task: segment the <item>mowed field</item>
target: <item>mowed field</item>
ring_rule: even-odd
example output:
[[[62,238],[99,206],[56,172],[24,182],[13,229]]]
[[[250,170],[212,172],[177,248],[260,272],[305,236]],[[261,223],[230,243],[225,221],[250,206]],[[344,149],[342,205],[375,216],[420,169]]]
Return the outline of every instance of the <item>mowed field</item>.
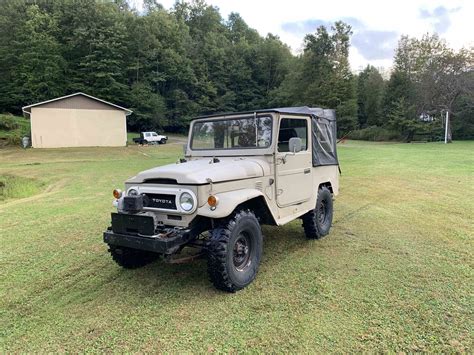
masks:
[[[113,188],[122,186],[124,180],[142,170],[176,161],[182,153],[181,144],[171,142],[164,146],[144,147],[23,150],[15,148],[0,149],[0,174],[35,179],[28,182],[38,186],[29,197],[0,199],[0,352],[96,352],[100,351],[189,352],[293,352],[402,351],[473,352],[474,304],[474,142],[414,144],[391,144],[348,142],[338,146],[342,171],[340,194],[336,200],[333,227],[329,236],[321,241],[306,241],[299,219],[283,227],[264,227],[264,256],[257,279],[246,290],[233,294],[216,291],[207,279],[205,259],[182,265],[170,265],[159,261],[138,270],[123,270],[113,263],[102,240],[102,231],[109,225]]]

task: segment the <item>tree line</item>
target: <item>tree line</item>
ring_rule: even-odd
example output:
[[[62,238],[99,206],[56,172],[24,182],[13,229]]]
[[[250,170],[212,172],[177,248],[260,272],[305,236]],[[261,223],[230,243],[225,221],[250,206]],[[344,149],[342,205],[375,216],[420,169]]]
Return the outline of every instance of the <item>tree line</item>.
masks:
[[[385,79],[376,67],[369,66],[357,75],[351,71],[348,59],[352,26],[339,21],[329,28],[321,26],[305,36],[302,53],[295,55],[277,36],[269,34],[264,37],[248,26],[239,14],[233,12],[224,20],[218,9],[200,0],[189,2],[177,1],[171,10],[167,10],[154,0],[145,0],[142,13],[128,6],[127,1],[67,0],[57,1],[20,0],[0,2],[0,112],[21,113],[21,106],[81,91],[129,108],[135,112],[128,119],[129,130],[162,129],[173,132],[184,132],[191,117],[212,113],[250,110],[271,107],[304,105],[335,108],[338,116],[338,135],[364,139],[393,139],[414,140],[418,134],[434,139],[442,134],[442,118],[447,110],[452,118],[455,138],[474,138],[473,85],[473,48],[454,51],[436,35],[427,35],[420,39],[401,37],[394,59],[394,68],[389,77]]]

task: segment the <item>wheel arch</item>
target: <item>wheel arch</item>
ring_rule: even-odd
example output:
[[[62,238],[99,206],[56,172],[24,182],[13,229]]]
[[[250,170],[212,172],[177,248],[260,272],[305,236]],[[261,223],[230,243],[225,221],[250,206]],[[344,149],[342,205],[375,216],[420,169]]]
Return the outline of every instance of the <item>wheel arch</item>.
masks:
[[[211,210],[207,203],[197,209],[198,215],[214,219],[219,219],[226,218],[238,209],[251,209],[262,224],[267,224],[276,225],[276,221],[269,208],[263,194],[260,190],[252,189],[244,189],[235,191],[220,193],[216,193],[215,195],[220,200],[215,210]]]
[[[331,182],[329,181],[325,181],[327,182],[323,182],[319,184],[318,189],[318,190],[322,188],[323,187],[324,187],[328,188],[332,195],[333,194],[334,194],[333,188]]]
[[[241,209],[248,209],[254,212],[255,215],[259,221],[260,224],[273,225],[277,226],[277,223],[269,208],[263,195],[252,198],[236,206],[235,211]]]

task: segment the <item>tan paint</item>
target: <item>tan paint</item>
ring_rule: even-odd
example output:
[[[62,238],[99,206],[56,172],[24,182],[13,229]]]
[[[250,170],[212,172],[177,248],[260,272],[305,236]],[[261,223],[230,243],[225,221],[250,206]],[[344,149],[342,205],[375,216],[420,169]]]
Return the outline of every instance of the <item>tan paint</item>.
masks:
[[[35,148],[79,147],[96,146],[125,146],[127,138],[126,129],[126,119],[125,112],[121,110],[48,108],[42,107],[32,107],[30,117],[31,123],[32,145]]]
[[[312,195],[312,190],[307,187],[312,187],[312,174],[314,170],[312,166],[311,139],[311,134],[309,134],[310,126],[310,120],[306,117],[283,116],[282,118],[289,118],[298,119],[306,121],[308,131],[307,138],[307,149],[297,153],[285,152],[280,152],[276,148],[276,162],[275,166],[276,170],[276,200],[279,207],[284,207],[309,200]]]
[[[308,133],[307,150],[296,153],[288,153],[278,152],[276,144],[276,136],[281,118],[294,118],[305,119],[308,123],[308,131],[310,127],[310,122],[307,116],[289,115],[274,115],[274,128],[273,141],[270,147],[263,149],[236,149],[232,151],[216,151],[214,156],[219,157],[220,163],[212,163],[208,152],[195,151],[187,150],[188,162],[180,164],[172,164],[156,168],[140,173],[126,182],[127,189],[135,184],[140,185],[144,180],[154,178],[173,178],[182,184],[193,184],[188,186],[179,184],[177,188],[191,188],[197,197],[197,209],[192,215],[185,215],[187,220],[191,219],[199,215],[216,219],[227,217],[240,204],[253,198],[263,196],[266,204],[277,225],[283,225],[292,221],[315,208],[318,194],[318,189],[321,184],[330,183],[333,191],[333,196],[337,196],[339,191],[339,175],[338,166],[323,166],[313,167],[311,154],[312,142],[312,135]],[[220,199],[216,209],[211,209],[207,203],[207,199],[210,194],[216,195]],[[163,222],[168,225],[184,226],[183,221],[167,220]],[[174,185],[157,185],[154,186],[170,188]],[[212,185],[208,183],[208,179],[212,180]]]

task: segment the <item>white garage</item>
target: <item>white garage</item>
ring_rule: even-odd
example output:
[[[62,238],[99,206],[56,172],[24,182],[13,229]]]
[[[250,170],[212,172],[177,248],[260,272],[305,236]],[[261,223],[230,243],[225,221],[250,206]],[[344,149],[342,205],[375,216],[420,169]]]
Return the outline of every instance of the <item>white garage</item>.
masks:
[[[31,121],[31,138],[33,148],[77,147],[100,146],[125,146],[127,141],[126,118],[133,111],[80,92],[74,94],[57,98],[23,107],[23,113]]]

